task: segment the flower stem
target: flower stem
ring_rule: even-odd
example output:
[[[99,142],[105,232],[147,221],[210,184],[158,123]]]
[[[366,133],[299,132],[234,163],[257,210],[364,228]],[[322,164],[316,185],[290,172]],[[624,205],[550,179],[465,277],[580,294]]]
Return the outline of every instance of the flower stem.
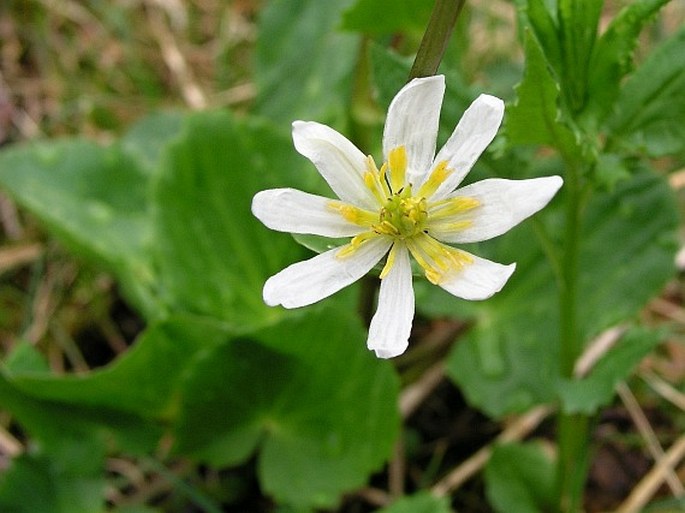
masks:
[[[422,39],[415,59],[411,69],[409,79],[430,76],[436,73],[445,51],[458,16],[466,0],[436,0],[428,25]]]
[[[577,317],[580,237],[581,233],[581,192],[579,166],[573,162],[567,162],[566,187],[566,228],[560,287],[560,373],[564,379],[574,379],[574,366],[583,349],[583,342],[578,330]],[[557,435],[559,447],[558,476],[558,508],[560,513],[575,513],[581,510],[583,492],[589,461],[588,437],[589,433],[589,418],[585,415],[564,413],[562,409],[558,419]]]

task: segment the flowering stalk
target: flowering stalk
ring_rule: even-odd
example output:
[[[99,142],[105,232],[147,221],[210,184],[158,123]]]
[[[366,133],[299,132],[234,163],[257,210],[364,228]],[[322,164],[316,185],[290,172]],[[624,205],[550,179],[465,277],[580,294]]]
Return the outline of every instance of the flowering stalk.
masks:
[[[564,252],[561,273],[560,296],[560,372],[563,378],[574,379],[574,367],[583,350],[583,342],[578,333],[577,318],[580,239],[581,235],[581,201],[580,166],[566,157],[566,222]],[[590,418],[586,415],[560,412],[556,431],[559,448],[558,473],[558,508],[561,513],[574,513],[581,510],[583,491],[589,464],[589,451],[588,442]]]
[[[421,42],[410,73],[410,78],[424,77],[436,74],[458,16],[466,0],[436,0],[428,25]]]

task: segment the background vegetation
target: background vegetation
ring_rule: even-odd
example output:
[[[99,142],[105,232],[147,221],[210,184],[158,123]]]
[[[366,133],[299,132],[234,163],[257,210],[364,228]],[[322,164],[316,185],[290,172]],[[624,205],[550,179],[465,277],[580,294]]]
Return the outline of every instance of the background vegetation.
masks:
[[[417,282],[417,318],[409,353],[391,362],[376,361],[364,348],[369,293],[378,281],[372,278],[312,308],[291,314],[262,305],[260,290],[266,277],[308,253],[289,236],[266,231],[249,213],[250,198],[258,190],[279,185],[324,191],[312,167],[294,151],[288,135],[292,119],[314,120],[330,124],[376,155],[386,106],[404,82],[433,5],[433,1],[299,0],[91,0],[9,0],[0,4],[0,273],[0,339],[3,363],[0,379],[0,511],[33,513],[279,511],[533,512],[554,509],[554,462],[558,451],[555,412],[586,417],[592,459],[583,493],[586,511],[683,511],[685,367],[682,259],[677,260],[685,181],[684,2],[577,2],[597,9],[602,44],[576,12],[554,19],[554,31],[541,13],[574,2],[470,1],[463,10],[442,65],[449,86],[440,127],[443,141],[478,92],[497,94],[508,102],[504,129],[473,175],[519,178],[558,173],[578,163],[578,175],[592,186],[579,228],[578,331],[585,347],[598,347],[600,357],[568,376],[559,375],[559,303],[553,253],[564,244],[564,202],[479,251],[503,262],[518,261],[517,274],[501,295],[480,305],[458,301]],[[554,53],[558,33],[579,46]]]

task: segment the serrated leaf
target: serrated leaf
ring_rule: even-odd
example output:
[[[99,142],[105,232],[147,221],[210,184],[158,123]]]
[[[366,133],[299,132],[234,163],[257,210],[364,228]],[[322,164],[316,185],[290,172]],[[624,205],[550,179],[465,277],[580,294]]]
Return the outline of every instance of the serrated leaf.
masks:
[[[494,451],[485,469],[486,491],[490,503],[498,513],[539,513],[550,510],[553,505],[555,482],[555,475],[554,464],[541,445],[534,443],[526,444],[509,444],[497,446]]]
[[[179,423],[176,429],[177,451],[194,454],[198,458],[215,466],[235,465],[242,462],[258,448],[258,472],[263,489],[281,501],[301,507],[329,507],[335,504],[341,492],[363,484],[370,472],[378,468],[391,451],[398,428],[397,400],[398,382],[389,364],[375,360],[364,346],[365,334],[356,321],[328,310],[297,319],[284,321],[277,325],[225,343],[208,352],[196,365],[186,384]]]
[[[261,288],[268,277],[299,258],[303,252],[288,234],[276,233],[264,227],[251,213],[251,199],[258,190],[280,186],[297,186],[305,180],[318,178],[315,172],[305,173],[306,162],[295,152],[289,138],[267,126],[250,121],[237,122],[230,114],[219,112],[194,114],[188,118],[182,134],[164,153],[162,163],[164,173],[159,176],[154,193],[155,258],[157,262],[160,294],[171,311],[183,311],[219,319],[244,332],[255,326],[277,320],[284,312],[264,305]]]
[[[531,33],[527,31],[525,41],[526,65],[522,81],[516,86],[517,98],[515,104],[508,107],[505,122],[505,128],[507,136],[511,144],[538,144],[554,146],[563,152],[572,151],[574,138],[570,130],[560,122],[561,115],[559,105],[560,87],[550,70],[548,64],[537,40]]]
[[[563,93],[571,112],[579,112],[585,104],[587,95],[587,84],[590,58],[597,35],[598,24],[604,0],[558,0],[558,21],[561,56],[563,64],[561,79]]]
[[[397,2],[393,0],[356,0],[356,2],[343,13],[342,29],[364,32],[368,34],[388,34],[410,30],[420,31],[424,30],[429,18],[434,4],[433,0],[406,0],[402,2]]]
[[[561,380],[558,386],[558,390],[564,412],[568,414],[579,413],[591,415],[596,412],[598,408],[605,406],[611,402],[615,393],[615,389],[618,384],[626,379],[637,365],[661,340],[661,333],[652,330],[642,329],[633,329],[623,336],[595,365],[588,376],[579,380]]]
[[[632,69],[632,56],[642,29],[668,0],[640,0],[624,7],[621,11],[611,22],[594,47],[589,67],[588,82],[588,104],[586,108],[600,123],[611,109],[618,94],[622,78]]]
[[[561,73],[562,61],[557,23],[554,17],[555,13],[550,11],[544,0],[516,0],[517,8],[519,16],[519,26],[523,28],[523,34],[531,30],[539,42],[544,55],[550,65],[560,77]]]
[[[259,37],[256,48],[255,75],[258,88],[255,111],[264,116],[287,123],[297,119],[314,120],[341,128],[345,125],[354,70],[358,57],[360,39],[358,35],[338,31],[342,12],[351,4],[353,0],[329,0],[323,9],[319,0],[279,0],[268,3],[260,14],[259,27]]]
[[[447,497],[437,497],[427,492],[420,492],[413,495],[401,498],[388,507],[380,509],[375,513],[451,513],[452,511],[449,505],[449,501]]]
[[[685,97],[682,93],[685,88],[685,67],[682,63],[682,57],[685,53],[685,29],[681,29],[652,52],[635,72],[631,74],[619,94],[614,111],[607,124],[611,137],[610,141],[630,153],[641,151],[655,157],[683,153],[685,149]]]
[[[525,410],[536,404],[555,401],[559,378],[558,296],[553,272],[542,252],[529,224],[525,224],[497,240],[494,261],[517,262],[517,270],[503,291],[478,307],[475,328],[455,347],[448,361],[448,373],[461,387],[470,402],[492,416]],[[595,196],[589,204],[583,222],[578,313],[580,335],[587,341],[606,328],[631,317],[673,277],[678,217],[672,193],[662,178],[646,172],[634,173],[632,179],[619,183],[612,193]],[[547,217],[547,230],[554,229],[556,214],[553,204],[537,217]]]

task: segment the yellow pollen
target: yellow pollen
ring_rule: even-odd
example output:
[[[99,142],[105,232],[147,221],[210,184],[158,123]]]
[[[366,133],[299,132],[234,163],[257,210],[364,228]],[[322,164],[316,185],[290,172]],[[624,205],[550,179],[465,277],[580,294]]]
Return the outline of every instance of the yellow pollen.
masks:
[[[390,151],[388,157],[388,162],[390,170],[390,182],[391,188],[394,193],[398,193],[405,185],[407,162],[407,158],[405,146],[398,146]]]
[[[445,180],[449,176],[454,172],[447,168],[448,161],[440,161],[431,173],[431,174],[427,181],[419,188],[418,195],[425,198],[428,198],[434,194],[439,187]]]

